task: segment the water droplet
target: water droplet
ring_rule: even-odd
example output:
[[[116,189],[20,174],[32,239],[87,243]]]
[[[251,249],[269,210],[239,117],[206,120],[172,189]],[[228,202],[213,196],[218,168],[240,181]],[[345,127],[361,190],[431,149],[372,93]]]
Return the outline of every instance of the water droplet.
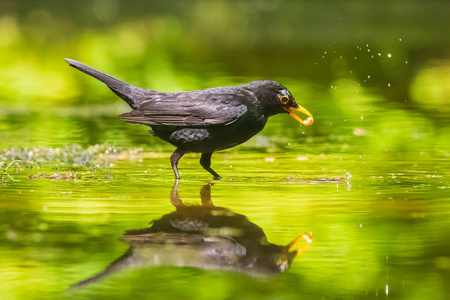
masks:
[[[408,64],[408,61],[405,61],[405,64]]]
[[[363,119],[363,116],[361,116],[361,119]]]
[[[402,38],[399,38],[400,43],[402,40]]]
[[[392,84],[388,83],[388,87],[392,86],[390,85]]]
[[[391,53],[387,53],[389,54],[387,55],[389,58],[392,57]]]
[[[354,58],[357,59],[357,57]]]
[[[368,75],[369,80],[370,79],[370,75]]]
[[[381,53],[378,53],[378,56],[381,56]]]

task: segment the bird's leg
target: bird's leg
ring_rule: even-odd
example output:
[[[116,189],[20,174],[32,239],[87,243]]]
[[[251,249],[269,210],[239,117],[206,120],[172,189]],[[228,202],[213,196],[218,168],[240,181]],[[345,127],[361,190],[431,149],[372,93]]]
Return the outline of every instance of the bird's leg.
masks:
[[[184,205],[181,199],[180,198],[178,191],[178,179],[176,179],[171,191],[170,196],[171,204],[178,208],[184,206]]]
[[[214,183],[209,183],[205,185],[204,185],[201,190],[200,193],[202,204],[202,206],[213,207],[214,207],[214,205],[211,199],[211,187]]]
[[[211,165],[211,161],[212,153],[202,153],[200,161],[201,166],[206,170],[211,173],[214,177],[214,179],[218,180],[222,178],[219,174],[218,174],[210,167]]]
[[[185,153],[177,148],[172,154],[170,158],[171,165],[175,175],[175,179],[180,179],[180,178],[177,166],[179,161],[183,156]]]

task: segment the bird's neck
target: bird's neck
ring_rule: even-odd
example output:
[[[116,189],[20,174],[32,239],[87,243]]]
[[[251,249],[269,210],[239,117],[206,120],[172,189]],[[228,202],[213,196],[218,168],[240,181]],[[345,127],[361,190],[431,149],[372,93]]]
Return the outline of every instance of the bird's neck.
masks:
[[[255,103],[259,110],[260,114],[265,116],[266,120],[271,116],[274,115],[285,112],[277,101],[273,101],[273,99],[277,99],[277,94],[275,90],[258,87],[254,88],[250,87],[249,90],[254,94],[256,103]]]

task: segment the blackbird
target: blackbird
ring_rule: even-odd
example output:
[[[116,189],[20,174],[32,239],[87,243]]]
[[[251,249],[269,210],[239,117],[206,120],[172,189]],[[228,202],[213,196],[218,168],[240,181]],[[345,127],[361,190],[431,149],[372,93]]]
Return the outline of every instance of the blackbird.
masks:
[[[285,272],[290,266],[297,255],[303,253],[312,243],[312,234],[305,232],[286,245],[282,245],[271,243],[261,227],[249,220],[246,216],[232,211],[224,207],[215,206],[211,198],[211,184],[206,184],[200,191],[202,205],[184,204],[180,198],[177,183],[170,192],[170,199],[176,210],[150,222],[150,227],[127,230],[119,240],[130,246],[126,252],[107,266],[105,270],[87,279],[71,285],[70,289],[79,289],[128,268],[149,268],[161,266],[186,266],[204,269],[225,270],[242,273],[252,276],[273,275]],[[300,246],[296,246],[303,238],[307,242]]]
[[[112,77],[80,62],[70,59],[65,59],[71,66],[97,79],[105,84],[116,94],[128,103],[133,110],[118,117],[130,123],[142,124],[150,126],[153,134],[177,147],[169,159],[176,179],[180,178],[177,165],[184,154],[192,152],[201,154],[200,163],[202,167],[213,175],[215,179],[221,179],[220,175],[211,168],[211,159],[213,152],[229,148],[243,143],[262,130],[270,116],[281,113],[287,113],[303,125],[308,126],[314,122],[311,114],[304,108],[298,105],[294,98],[287,88],[277,82],[269,80],[254,81],[242,86],[219,87],[193,91],[169,93],[135,87]],[[298,110],[309,117],[304,121],[300,118],[291,110]]]

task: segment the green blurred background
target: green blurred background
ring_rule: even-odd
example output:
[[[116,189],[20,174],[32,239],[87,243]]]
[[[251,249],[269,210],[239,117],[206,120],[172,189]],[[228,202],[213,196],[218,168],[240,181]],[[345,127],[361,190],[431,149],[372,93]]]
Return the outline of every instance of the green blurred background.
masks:
[[[314,140],[343,143],[358,147],[346,139],[370,134],[374,139],[366,139],[359,150],[411,151],[450,139],[448,131],[450,108],[450,41],[448,31],[450,14],[447,1],[251,1],[153,1],[127,2],[112,0],[80,1],[15,1],[1,0],[0,5],[0,90],[1,146],[60,146],[69,142],[81,143],[85,146],[112,140],[118,135],[125,145],[149,145],[161,143],[155,139],[149,139],[143,126],[129,126],[116,121],[115,116],[129,108],[98,82],[68,67],[63,57],[76,59],[137,86],[166,91],[187,90],[242,83],[257,79],[275,79],[287,86],[298,100],[314,114],[318,125],[308,130]],[[296,136],[299,142],[308,142],[289,120],[277,117],[285,136]],[[277,133],[271,126],[265,134],[275,142]],[[348,122],[355,126],[343,126]]]
[[[399,0],[395,1],[126,1],[111,0],[51,1],[0,0],[0,232],[0,298],[11,299],[78,298],[82,299],[165,298],[192,299],[344,299],[448,299],[450,274],[449,235],[450,189],[450,1]],[[286,274],[268,279],[257,279],[225,272],[176,267],[124,272],[73,295],[63,292],[69,285],[97,273],[128,249],[116,239],[126,230],[145,227],[148,222],[174,210],[168,199],[174,178],[167,159],[174,147],[149,135],[148,128],[119,121],[116,117],[130,108],[101,83],[68,66],[63,57],[78,60],[134,85],[162,91],[177,91],[246,83],[258,79],[274,79],[287,86],[299,103],[312,113],[316,122],[307,129],[285,115],[272,116],[263,132],[242,145],[213,155],[213,167],[225,178],[213,187],[213,203],[245,215],[265,231],[270,242],[285,244],[304,231],[313,231],[314,242]],[[198,191],[210,176],[198,164],[199,155],[188,154],[180,164],[181,175],[180,194],[189,203],[199,203]],[[73,174],[68,182],[39,178],[40,174]]]

